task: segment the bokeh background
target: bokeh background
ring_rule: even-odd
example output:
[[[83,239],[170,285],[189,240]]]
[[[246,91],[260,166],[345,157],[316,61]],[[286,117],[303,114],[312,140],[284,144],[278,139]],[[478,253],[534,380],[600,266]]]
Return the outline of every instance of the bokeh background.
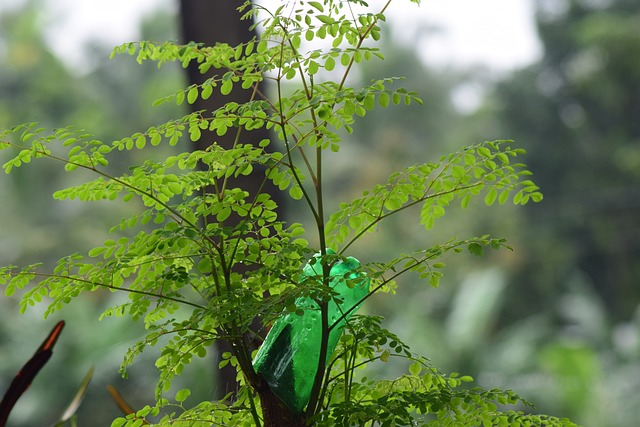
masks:
[[[619,427],[633,426],[640,415],[640,42],[640,3],[635,0],[548,0],[424,1],[420,8],[407,1],[396,0],[381,48],[387,60],[360,65],[355,73],[362,82],[385,76],[407,76],[403,86],[420,93],[426,105],[375,110],[359,121],[340,153],[332,158],[327,194],[336,205],[385,179],[393,171],[407,165],[436,159],[449,151],[484,140],[513,139],[529,152],[525,160],[546,197],[540,205],[483,207],[480,199],[465,210],[452,208],[429,233],[420,229],[417,212],[386,224],[352,250],[361,261],[390,259],[392,255],[459,237],[486,234],[507,238],[514,250],[487,253],[482,259],[462,254],[449,257],[439,290],[408,275],[399,284],[397,295],[372,298],[362,310],[386,316],[386,325],[441,369],[472,375],[482,387],[511,388],[536,404],[537,411],[568,417],[586,426]],[[137,39],[178,40],[178,6],[169,0],[117,1],[104,6],[82,1],[4,0],[0,6],[0,129],[33,120],[52,128],[76,124],[103,140],[114,140],[182,114],[181,106],[151,107],[152,101],[184,86],[186,77],[180,67],[139,64],[127,56],[107,60],[113,45]],[[135,407],[151,403],[155,372],[151,351],[132,367],[129,380],[122,381],[116,371],[126,348],[144,331],[124,319],[97,320],[98,313],[118,296],[97,293],[79,300],[44,322],[41,306],[18,315],[18,298],[0,298],[0,391],[4,388],[58,319],[68,322],[53,357],[17,406],[9,423],[14,426],[47,425],[58,417],[88,369],[94,364],[97,371],[79,417],[79,425],[107,425],[119,412],[104,390],[112,382]],[[132,209],[131,205],[53,201],[52,192],[86,177],[67,174],[54,162],[42,161],[0,177],[0,264],[53,263],[66,254],[85,251],[109,237],[106,230]],[[211,381],[201,381],[214,375],[213,362],[207,358],[190,369],[183,380],[200,399],[217,393]],[[144,160],[135,153],[116,162],[115,169]],[[403,367],[389,365],[377,375],[394,375]],[[288,215],[294,218],[300,211],[291,204]]]

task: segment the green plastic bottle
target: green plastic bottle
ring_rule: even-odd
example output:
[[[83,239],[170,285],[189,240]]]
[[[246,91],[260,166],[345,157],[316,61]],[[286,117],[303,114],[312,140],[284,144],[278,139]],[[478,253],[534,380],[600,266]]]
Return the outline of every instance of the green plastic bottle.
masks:
[[[274,324],[254,358],[253,365],[255,369],[267,382],[275,394],[296,414],[301,414],[309,400],[319,361],[322,329],[320,308],[314,300],[303,297],[296,299],[296,305],[303,310],[303,314],[290,313],[278,319]],[[361,264],[355,258],[350,257],[345,260],[338,260],[330,269],[330,287],[340,295],[338,301],[334,298],[328,304],[328,315],[330,330],[327,349],[327,364],[334,351],[348,319],[359,307],[358,302],[369,292],[369,279],[362,273],[356,271]],[[310,262],[303,268],[303,276],[322,279],[322,265],[320,261],[320,254],[316,254],[314,262]],[[326,254],[335,254],[329,248]],[[348,313],[341,319],[344,313]]]

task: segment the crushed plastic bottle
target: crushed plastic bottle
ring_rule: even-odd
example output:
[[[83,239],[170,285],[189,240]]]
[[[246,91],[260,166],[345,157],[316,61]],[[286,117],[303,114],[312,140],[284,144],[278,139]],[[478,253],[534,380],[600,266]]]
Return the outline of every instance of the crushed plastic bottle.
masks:
[[[274,393],[296,414],[301,414],[309,400],[319,361],[322,331],[321,312],[318,304],[312,298],[302,297],[296,300],[296,306],[303,310],[303,314],[290,313],[278,319],[274,324],[254,358],[253,365],[257,373],[265,379]],[[328,363],[337,345],[346,323],[351,316],[359,307],[359,303],[369,290],[369,279],[361,272],[357,272],[360,262],[351,256],[345,260],[338,259],[330,269],[330,287],[340,295],[328,303],[328,323],[331,328],[328,339],[326,364]],[[309,278],[322,278],[321,254],[315,254],[313,259],[303,268],[303,275]],[[329,248],[327,254],[335,254]]]

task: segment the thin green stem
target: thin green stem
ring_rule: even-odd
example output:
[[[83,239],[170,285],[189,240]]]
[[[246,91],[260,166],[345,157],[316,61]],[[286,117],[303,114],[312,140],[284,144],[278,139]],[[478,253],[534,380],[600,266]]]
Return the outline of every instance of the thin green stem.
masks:
[[[359,39],[357,44],[354,49],[355,51],[359,50],[362,46],[362,44],[375,25],[376,25],[378,20],[376,19],[371,23],[361,35]],[[339,84],[338,89],[339,90],[343,88],[346,82],[346,80],[355,61],[355,55],[356,54],[352,55],[343,75],[342,79]],[[381,10],[380,10],[379,14],[384,14],[386,10],[390,5],[392,0],[388,0]]]
[[[250,405],[250,411],[254,421],[256,427],[262,427],[262,424],[259,416],[257,412],[257,410],[253,396],[252,391],[253,390],[248,390],[247,393]]]
[[[206,309],[207,307],[188,301],[177,298],[164,295],[161,295],[150,292],[122,287],[113,285],[106,284],[71,276],[66,276],[43,273],[32,273],[37,277],[48,279],[64,279],[99,287],[131,293],[143,295],[155,298],[169,300],[177,303],[191,306],[200,309]]]
[[[353,237],[339,250],[339,254],[343,254],[347,249],[377,224],[388,217],[409,208],[421,203],[429,199],[469,189],[483,184],[481,181],[467,186],[453,188],[453,189],[429,195],[426,195],[404,205],[397,209],[385,213],[381,213]]]
[[[283,138],[285,145],[285,152],[288,160],[289,166],[295,181],[301,189],[305,200],[315,220],[318,221],[319,215],[308,193],[303,185],[301,180],[294,166],[289,140],[286,128],[287,119],[284,115],[284,108],[282,104],[281,83],[280,79],[278,79],[277,87],[278,95],[281,120],[280,126],[283,134]]]

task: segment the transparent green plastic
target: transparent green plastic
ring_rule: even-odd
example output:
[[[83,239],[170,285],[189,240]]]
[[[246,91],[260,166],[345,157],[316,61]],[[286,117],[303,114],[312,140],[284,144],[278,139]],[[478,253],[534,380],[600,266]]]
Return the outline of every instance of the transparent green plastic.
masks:
[[[303,314],[289,313],[276,321],[258,351],[253,362],[254,368],[267,382],[274,393],[295,413],[302,413],[309,400],[314,380],[318,367],[320,354],[322,327],[320,308],[314,300],[305,297],[296,299],[296,305],[303,310]],[[363,273],[356,271],[361,264],[355,258],[350,257],[345,260],[337,260],[330,270],[330,287],[340,295],[328,303],[328,324],[331,329],[328,336],[327,355],[325,363],[329,362],[348,319],[359,307],[359,302],[369,291],[369,280]],[[304,277],[322,279],[322,269],[320,255],[316,254],[303,270]],[[335,253],[328,249],[327,254]]]

